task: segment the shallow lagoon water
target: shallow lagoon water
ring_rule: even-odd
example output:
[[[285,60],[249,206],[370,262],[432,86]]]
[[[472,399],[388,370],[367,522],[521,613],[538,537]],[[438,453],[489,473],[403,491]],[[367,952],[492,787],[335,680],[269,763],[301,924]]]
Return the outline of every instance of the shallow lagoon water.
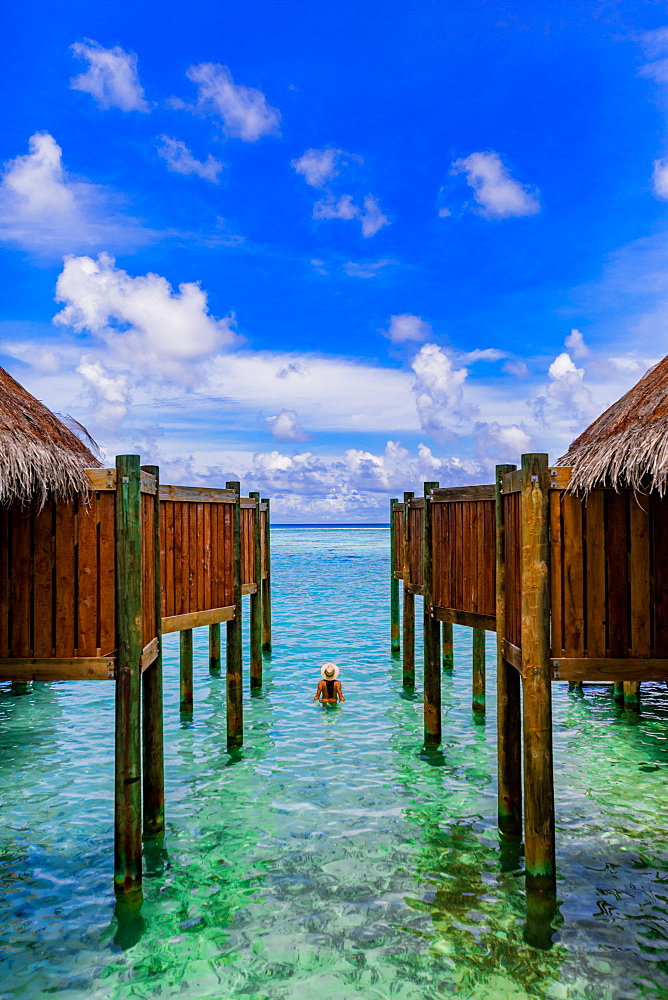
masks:
[[[177,636],[165,638],[167,825],[165,846],[147,851],[143,908],[115,904],[112,890],[113,686],[105,683],[36,685],[31,695],[0,694],[0,1000],[155,997],[185,1000],[335,1000],[341,998],[419,1000],[452,996],[489,1000],[545,998],[665,998],[668,994],[668,695],[663,687],[647,685],[639,719],[617,709],[607,688],[588,688],[583,697],[554,685],[559,906],[550,927],[527,918],[520,858],[500,852],[496,829],[496,768],[493,669],[489,669],[487,722],[475,722],[470,711],[470,631],[455,628],[456,669],[443,685],[444,742],[440,753],[423,752],[420,697],[402,692],[400,663],[388,657],[388,532],[371,528],[293,528],[273,531],[274,649],[261,694],[244,699],[246,746],[235,756],[225,752],[225,680],[207,672],[207,630],[196,632],[195,714],[191,722],[179,719]],[[320,665],[326,658],[340,663],[346,704],[335,710],[312,704]]]

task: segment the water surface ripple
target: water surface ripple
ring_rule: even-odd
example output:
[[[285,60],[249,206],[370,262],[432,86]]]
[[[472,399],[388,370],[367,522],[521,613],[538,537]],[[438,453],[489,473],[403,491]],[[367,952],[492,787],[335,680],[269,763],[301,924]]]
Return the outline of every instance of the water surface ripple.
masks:
[[[0,694],[0,1000],[25,1000],[58,994],[60,1000],[143,998],[287,1000],[474,998],[478,1000],[521,1000],[525,998],[665,998],[668,994],[668,819],[666,787],[668,717],[665,688],[649,685],[638,720],[617,709],[607,688],[589,688],[583,697],[554,685],[559,905],[550,929],[526,911],[520,858],[500,851],[496,831],[496,766],[492,636],[488,646],[490,712],[485,725],[473,720],[470,709],[470,631],[456,628],[456,670],[443,687],[444,742],[440,753],[422,751],[420,698],[402,692],[400,663],[388,658],[388,537],[384,529],[292,529],[273,531],[274,649],[261,695],[245,698],[246,745],[237,755],[226,753],[224,678],[207,673],[206,629],[196,633],[195,713],[191,722],[179,719],[177,636],[166,637],[166,745],[168,830],[164,846],[147,850],[143,908],[114,901],[112,890],[113,691],[112,684],[38,684],[30,695]],[[320,664],[327,658],[340,663],[346,704],[335,711],[312,704]]]

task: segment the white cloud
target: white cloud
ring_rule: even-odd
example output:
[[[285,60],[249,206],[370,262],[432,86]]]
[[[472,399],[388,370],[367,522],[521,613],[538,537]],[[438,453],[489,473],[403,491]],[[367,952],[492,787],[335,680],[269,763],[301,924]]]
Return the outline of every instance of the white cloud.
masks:
[[[123,374],[115,375],[110,375],[100,361],[88,356],[83,356],[76,370],[83,378],[91,393],[96,422],[103,430],[115,430],[126,416],[130,405],[130,391],[127,376]]]
[[[489,218],[499,219],[532,215],[540,212],[540,205],[536,194],[529,191],[527,187],[514,180],[496,152],[474,152],[467,157],[457,160],[452,163],[452,173],[465,173],[467,182],[473,190],[475,199],[481,208],[481,214]]]
[[[297,414],[295,410],[287,409],[283,409],[279,414],[266,418],[264,422],[269,429],[272,435],[279,441],[304,441],[309,439],[309,435],[305,431],[301,425]]]
[[[337,199],[332,194],[318,201],[314,204],[313,211],[313,219],[340,219],[348,221],[359,217],[360,209],[353,202],[351,195],[346,194]]]
[[[124,111],[148,111],[149,107],[144,98],[144,91],[140,84],[137,72],[137,58],[135,54],[126,52],[118,46],[108,49],[91,40],[74,43],[71,48],[77,57],[90,63],[88,69],[70,82],[73,89],[90,93],[101,108],[119,108]]]
[[[54,319],[55,323],[101,335],[115,355],[154,374],[160,372],[186,385],[199,381],[196,364],[211,357],[235,340],[231,318],[217,320],[209,313],[206,294],[197,283],[183,283],[176,294],[164,277],[151,273],[133,278],[125,271],[116,267],[115,260],[107,254],[100,254],[98,258],[68,256],[56,285],[56,301],[66,304]]]
[[[466,363],[474,363],[478,361],[493,362],[509,357],[507,352],[498,349],[490,348],[485,349],[475,349],[469,352],[465,352],[462,356],[462,360]]]
[[[502,367],[503,371],[520,378],[526,378],[530,372],[525,362],[521,360],[514,359],[506,361]]]
[[[354,277],[369,278],[374,277],[390,264],[397,263],[393,260],[388,258],[383,258],[375,261],[363,262],[357,262],[349,261],[344,263],[343,268],[345,273],[349,276]]]
[[[291,165],[297,173],[303,176],[307,184],[317,188],[321,188],[338,174],[337,161],[344,151],[327,147],[323,149],[308,149],[302,156],[291,161]]]
[[[418,316],[410,314],[391,315],[389,328],[384,333],[393,343],[420,342],[427,340],[433,333],[431,325]]]
[[[483,465],[491,472],[497,464],[512,463],[518,464],[522,454],[536,449],[533,438],[524,428],[517,424],[501,425],[497,422],[476,424],[474,431],[474,438],[476,446],[476,452]]]
[[[421,427],[438,440],[444,440],[455,436],[455,430],[459,429],[476,415],[477,409],[466,402],[463,389],[468,373],[466,368],[456,369],[451,359],[445,351],[436,344],[428,343],[423,346],[413,360],[412,367],[416,375],[414,386],[416,405]]]
[[[166,162],[171,171],[185,175],[193,174],[213,183],[218,183],[218,176],[224,165],[221,161],[216,160],[213,156],[209,155],[205,161],[200,161],[195,158],[190,150],[183,141],[164,135],[161,136],[162,146],[158,148],[158,153]]]
[[[584,383],[585,369],[576,367],[570,355],[566,352],[562,352],[551,363],[548,370],[550,381],[541,392],[529,400],[529,405],[537,420],[545,425],[559,422],[565,430],[579,426],[584,420],[593,416],[594,405],[590,390]]]
[[[362,235],[366,238],[373,236],[382,228],[390,224],[388,217],[383,214],[376,198],[371,195],[364,197],[363,210],[360,215],[362,226]]]
[[[577,358],[585,358],[589,353],[589,349],[584,340],[582,333],[578,329],[573,328],[570,333],[565,339],[565,347],[571,356]]]
[[[220,118],[224,133],[229,137],[239,138],[246,142],[255,142],[263,136],[280,134],[280,114],[277,109],[269,105],[264,94],[258,89],[236,84],[228,67],[219,64],[203,63],[189,67],[187,74],[188,78],[198,85],[197,107],[201,110],[214,113]]]
[[[71,180],[62,164],[62,149],[49,133],[35,133],[29,140],[29,153],[8,161],[0,188],[0,239],[17,243],[40,252],[63,253],[74,249],[100,245],[103,241],[128,248],[148,240],[153,234],[146,230],[142,231],[135,220],[116,215],[111,211],[113,198],[105,189],[85,182]]]
[[[438,211],[438,218],[444,218],[451,217],[452,213],[451,209],[447,207],[440,207]]]
[[[640,69],[640,75],[651,79],[660,84],[668,84],[668,28],[665,27],[642,33],[639,40],[648,57],[653,60]]]
[[[668,158],[654,160],[652,180],[654,194],[658,197],[664,200],[668,200]]]
[[[382,228],[389,224],[389,219],[383,214],[375,197],[371,195],[365,196],[362,208],[355,204],[351,194],[343,194],[338,199],[333,195],[329,195],[315,203],[313,209],[313,219],[339,219],[347,221],[359,219],[362,225],[362,235],[366,238],[373,236]]]

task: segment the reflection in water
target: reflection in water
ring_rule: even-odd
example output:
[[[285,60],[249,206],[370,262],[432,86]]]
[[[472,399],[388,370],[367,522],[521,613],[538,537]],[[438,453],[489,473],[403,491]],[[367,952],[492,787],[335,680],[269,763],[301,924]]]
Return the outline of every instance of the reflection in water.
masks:
[[[433,1000],[449,995],[477,1000],[662,998],[668,995],[668,823],[665,784],[668,750],[665,690],[648,686],[639,719],[618,712],[608,690],[585,688],[583,697],[555,685],[556,792],[558,815],[559,903],[525,894],[520,844],[499,844],[496,828],[496,766],[493,670],[488,670],[488,721],[479,726],[471,715],[470,632],[456,629],[456,672],[443,676],[443,745],[424,749],[419,671],[417,692],[403,691],[400,662],[389,657],[387,536],[380,530],[275,531],[274,574],[275,643],[273,660],[265,660],[265,686],[257,697],[245,691],[245,746],[231,754],[225,748],[225,676],[208,673],[207,629],[195,632],[195,697],[193,718],[181,727],[178,696],[178,636],[168,637],[165,657],[167,825],[164,843],[147,844],[143,907],[115,901],[112,893],[113,685],[37,684],[32,695],[0,698],[0,849],[0,978],[3,1000],[27,1000],[63,991],[69,1000],[112,1000],[156,996],[163,1000],[319,1000]],[[340,664],[347,703],[336,711],[316,707],[312,701],[322,661]]]

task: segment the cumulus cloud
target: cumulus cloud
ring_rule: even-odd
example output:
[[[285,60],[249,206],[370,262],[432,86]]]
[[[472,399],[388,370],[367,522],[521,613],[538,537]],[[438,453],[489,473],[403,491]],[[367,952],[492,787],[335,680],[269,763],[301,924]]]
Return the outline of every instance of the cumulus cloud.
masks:
[[[537,420],[546,425],[556,421],[561,422],[566,430],[580,424],[593,415],[593,400],[590,390],[584,383],[585,369],[576,367],[569,353],[561,352],[550,365],[548,371],[550,382],[535,396],[529,400],[529,405]]]
[[[475,199],[480,207],[480,213],[488,218],[500,219],[533,215],[540,211],[540,204],[536,193],[530,192],[528,188],[512,178],[508,169],[503,163],[498,153],[492,151],[473,153],[452,163],[452,172],[456,174],[463,173],[469,186],[473,189]]]
[[[460,429],[476,415],[477,409],[466,402],[464,395],[464,384],[469,372],[464,368],[456,369],[450,356],[436,344],[426,343],[420,350],[411,364],[416,376],[413,388],[419,420],[422,428],[438,440],[444,440],[455,437],[455,431]]]
[[[218,176],[223,167],[223,163],[217,160],[210,154],[205,161],[197,160],[183,141],[164,135],[160,137],[163,145],[158,148],[158,153],[166,162],[171,171],[185,175],[194,175],[214,183],[218,183]]]
[[[574,328],[565,339],[565,346],[571,357],[578,358],[585,358],[589,353],[589,349],[585,342],[582,334],[579,330]]]
[[[68,326],[79,332],[87,331],[101,336],[117,356],[156,375],[160,372],[186,385],[195,383],[199,376],[195,366],[234,342],[235,337],[232,318],[217,320],[209,312],[206,294],[197,283],[182,283],[176,294],[164,277],[151,273],[134,278],[117,266],[114,259],[103,252],[98,258],[68,256],[56,285],[56,300],[65,306],[54,318],[55,323]]]
[[[389,328],[383,332],[387,338],[394,343],[417,342],[426,341],[433,333],[430,324],[418,316],[411,314],[399,314],[391,316]]]
[[[266,418],[264,422],[276,440],[284,442],[289,441],[305,441],[309,439],[309,435],[305,431],[301,425],[297,414],[295,410],[287,409],[283,409],[279,414]]]
[[[86,71],[72,79],[71,84],[72,89],[91,93],[100,108],[118,108],[126,112],[135,110],[145,112],[149,110],[137,72],[137,58],[135,54],[126,52],[118,46],[106,49],[94,41],[88,39],[83,42],[74,43],[71,48],[77,58],[87,61],[89,65]]]
[[[519,424],[501,425],[497,422],[475,424],[474,437],[476,453],[484,467],[491,472],[497,464],[511,463],[518,464],[522,454],[536,450],[536,446],[530,433]]]
[[[259,89],[236,84],[228,67],[212,63],[203,63],[189,67],[187,77],[198,86],[197,108],[202,111],[216,115],[226,136],[240,139],[246,142],[255,142],[265,135],[280,135],[280,113],[277,109],[269,105],[264,94]]]
[[[343,151],[327,147],[323,149],[308,149],[302,156],[291,161],[291,165],[297,173],[303,176],[306,183],[313,187],[320,188],[333,179],[338,173],[337,165],[339,157],[343,155]]]
[[[91,395],[96,424],[102,429],[108,431],[116,429],[126,416],[130,405],[130,390],[127,376],[123,374],[113,375],[108,373],[101,361],[91,357],[83,356],[76,370],[82,377]]]
[[[6,164],[0,188],[0,239],[21,244],[35,251],[56,252],[98,245],[105,242],[128,247],[146,241],[152,234],[141,229],[135,220],[114,214],[112,210],[112,196],[102,188],[85,182],[71,180],[65,171],[62,160],[62,149],[48,132],[34,134],[29,140],[29,154],[18,156]]]
[[[371,195],[366,196],[361,207],[353,202],[352,194],[345,194],[337,198],[333,195],[329,195],[315,203],[313,210],[313,219],[339,219],[347,221],[359,219],[362,226],[362,235],[366,238],[373,236],[382,228],[389,224],[389,220],[382,212],[376,198]]]

